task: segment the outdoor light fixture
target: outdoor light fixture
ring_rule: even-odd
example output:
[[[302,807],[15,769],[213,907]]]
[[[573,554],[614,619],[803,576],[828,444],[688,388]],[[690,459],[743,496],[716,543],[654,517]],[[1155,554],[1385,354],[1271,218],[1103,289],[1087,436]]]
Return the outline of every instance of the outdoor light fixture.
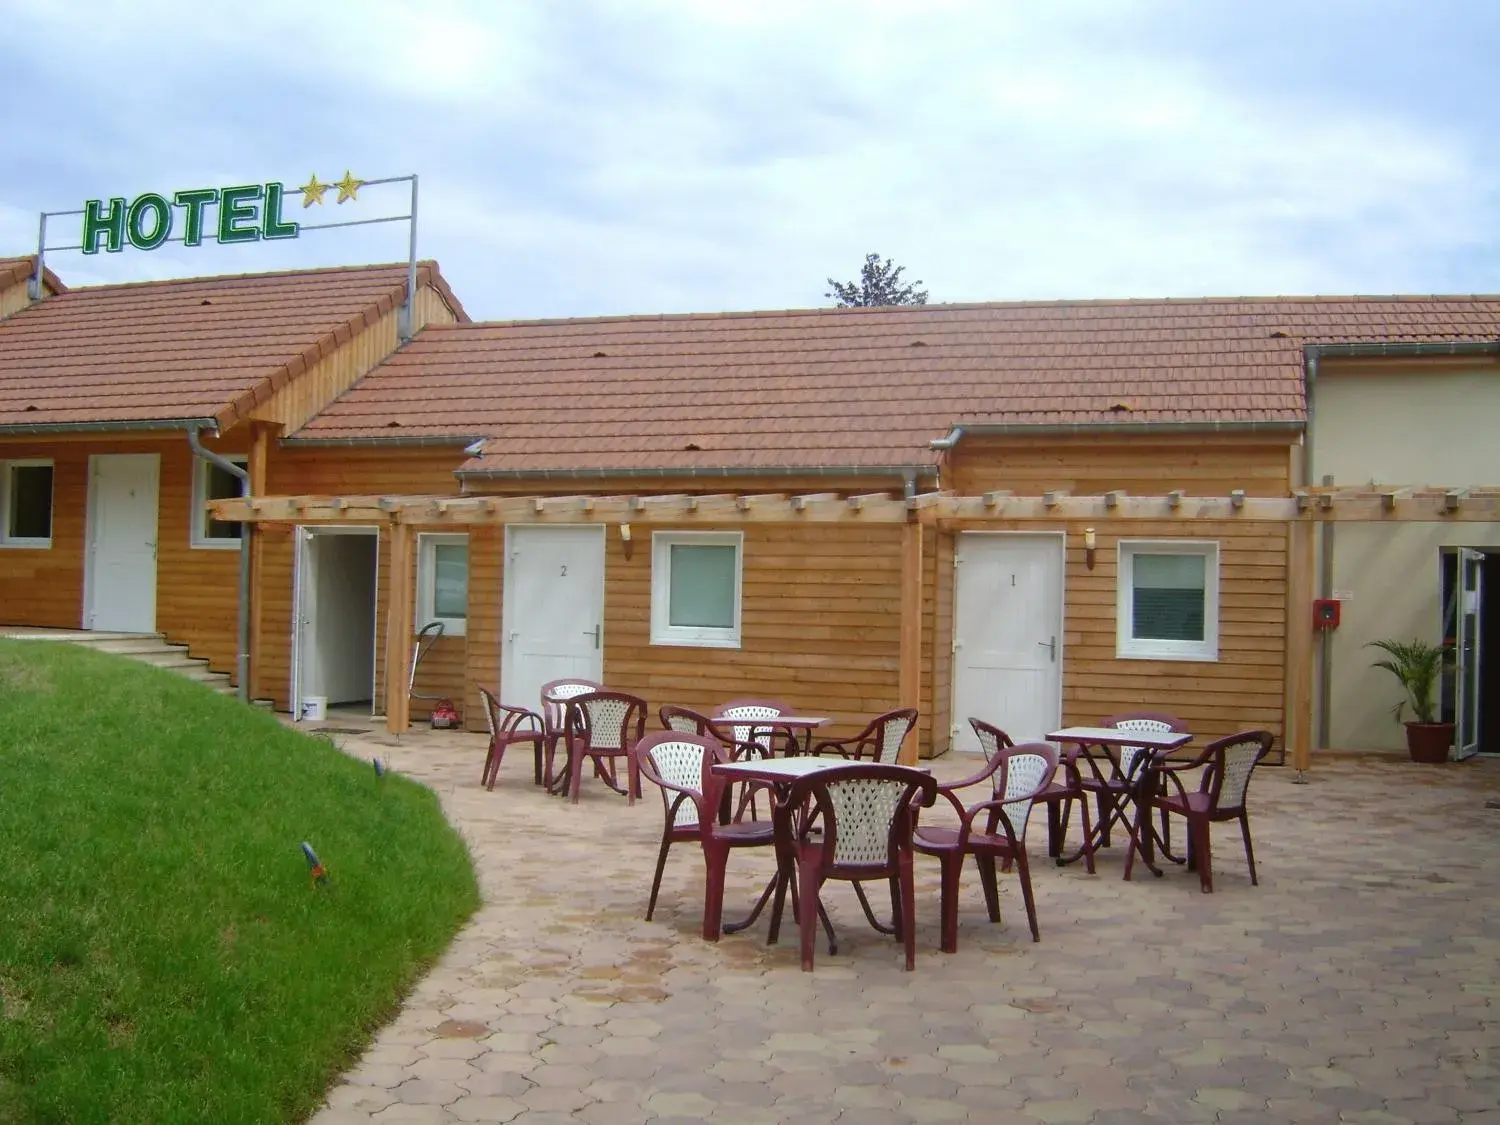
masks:
[[[627,522],[623,522],[619,524],[619,533],[623,546],[624,557],[628,560],[632,557],[633,551],[633,546],[631,525]]]
[[[1096,551],[1096,536],[1094,528],[1090,527],[1084,529],[1085,564],[1087,569],[1093,570],[1095,565]]]

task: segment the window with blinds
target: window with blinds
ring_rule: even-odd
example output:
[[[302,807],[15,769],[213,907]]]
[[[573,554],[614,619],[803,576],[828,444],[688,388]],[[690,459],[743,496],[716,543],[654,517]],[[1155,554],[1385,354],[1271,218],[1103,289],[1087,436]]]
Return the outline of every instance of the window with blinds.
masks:
[[[652,614],[652,643],[715,647],[738,647],[740,643],[742,536],[739,532],[658,532],[653,535]]]
[[[468,588],[468,536],[461,534],[421,534],[418,538],[418,569],[417,578],[418,596],[416,629],[434,621],[440,621],[444,626],[445,635],[464,635],[466,631]]]
[[[1117,654],[1122,657],[1206,660],[1217,659],[1218,575],[1218,546],[1217,542],[1121,541],[1119,551],[1119,616]]]

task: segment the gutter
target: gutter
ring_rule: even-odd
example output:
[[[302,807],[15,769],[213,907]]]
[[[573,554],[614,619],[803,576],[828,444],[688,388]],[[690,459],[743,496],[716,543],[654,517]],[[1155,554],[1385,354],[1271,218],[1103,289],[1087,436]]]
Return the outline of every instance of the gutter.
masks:
[[[464,447],[485,439],[481,436],[450,436],[343,437],[311,438],[288,437],[280,439],[278,443],[282,448],[312,448],[447,447]]]
[[[888,476],[914,482],[918,476],[937,477],[938,469],[932,465],[873,465],[869,466],[826,466],[822,467],[778,466],[630,469],[500,469],[457,470],[455,475],[461,479],[488,480],[615,478],[697,478],[780,477],[800,475],[837,477]]]
[[[251,542],[254,531],[254,522],[241,522],[237,628],[237,695],[241,702],[249,702],[249,638],[251,583]],[[249,494],[249,475],[247,470],[201,445],[199,430],[211,426],[216,436],[218,428],[211,423],[190,425],[187,429],[188,442],[194,456],[227,472],[242,481],[244,493]]]
[[[163,432],[204,429],[217,430],[217,421],[212,418],[181,418],[159,420],[24,424],[0,424],[0,435],[20,434],[25,435],[106,432]]]
[[[951,451],[962,437],[969,436],[1082,435],[1101,434],[1285,432],[1300,432],[1305,424],[1301,420],[1191,421],[1076,423],[956,423],[945,437],[928,441],[929,448],[939,451]]]

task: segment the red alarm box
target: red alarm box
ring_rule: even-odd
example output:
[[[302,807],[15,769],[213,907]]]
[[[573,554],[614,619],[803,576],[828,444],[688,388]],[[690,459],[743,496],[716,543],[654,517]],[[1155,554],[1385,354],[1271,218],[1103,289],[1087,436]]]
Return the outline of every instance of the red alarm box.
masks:
[[[1341,604],[1340,600],[1331,598],[1319,598],[1314,600],[1313,607],[1313,623],[1315,629],[1326,630],[1337,628],[1340,622],[1340,614]]]

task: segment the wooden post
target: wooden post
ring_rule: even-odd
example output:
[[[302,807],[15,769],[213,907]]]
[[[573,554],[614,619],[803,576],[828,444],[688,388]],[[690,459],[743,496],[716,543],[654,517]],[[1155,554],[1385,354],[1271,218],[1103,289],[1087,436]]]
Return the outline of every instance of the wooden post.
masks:
[[[899,707],[920,708],[921,686],[921,654],[923,525],[914,519],[903,525],[900,600]],[[903,764],[914,764],[920,756],[920,722],[903,747],[901,758]]]
[[[1315,582],[1315,523],[1307,518],[1288,522],[1288,573],[1286,603],[1286,675],[1283,741],[1291,750],[1293,767],[1300,773],[1311,767],[1313,732],[1313,678],[1314,634],[1312,616],[1313,593]]]
[[[390,526],[390,542],[385,645],[385,705],[388,731],[394,734],[403,734],[409,726],[409,689],[408,678],[412,638],[414,571],[414,536],[411,525],[394,521]]]
[[[260,592],[263,588],[264,547],[262,534],[252,521],[242,522],[242,531],[251,559],[250,605],[248,679],[247,698],[252,701],[262,697],[260,682],[262,635]],[[251,439],[247,468],[248,478],[247,485],[249,496],[263,496],[267,494],[267,463],[272,433],[272,427],[261,423],[251,423]]]

